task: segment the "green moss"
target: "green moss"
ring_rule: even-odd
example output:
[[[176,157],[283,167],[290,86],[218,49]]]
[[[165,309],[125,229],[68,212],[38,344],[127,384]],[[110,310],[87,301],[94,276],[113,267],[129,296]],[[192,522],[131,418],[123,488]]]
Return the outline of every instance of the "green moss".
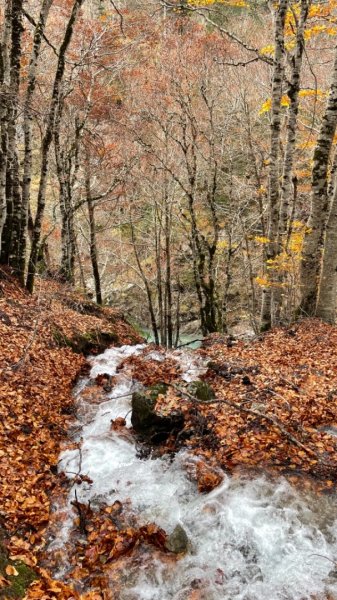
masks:
[[[158,396],[161,395],[166,395],[168,389],[168,385],[164,383],[159,383],[150,386],[147,391],[147,395],[152,399],[150,400],[157,400]]]
[[[199,380],[197,380],[191,383],[190,383],[187,389],[190,394],[195,397],[201,401],[209,401],[215,399],[215,395],[213,390],[207,382]]]
[[[24,597],[29,586],[32,582],[38,578],[34,570],[22,562],[9,560],[7,552],[4,546],[0,542],[0,574],[8,581],[8,585],[0,590],[0,599],[10,599],[17,600]],[[6,574],[6,566],[13,566],[16,570],[18,574],[15,576],[10,576]]]
[[[70,347],[75,353],[87,355],[92,352],[102,351],[112,344],[118,343],[118,335],[115,333],[110,331],[106,332],[95,330],[83,333],[79,333],[70,338],[65,335],[61,330],[54,328],[53,333],[53,337],[56,343],[61,347]]]

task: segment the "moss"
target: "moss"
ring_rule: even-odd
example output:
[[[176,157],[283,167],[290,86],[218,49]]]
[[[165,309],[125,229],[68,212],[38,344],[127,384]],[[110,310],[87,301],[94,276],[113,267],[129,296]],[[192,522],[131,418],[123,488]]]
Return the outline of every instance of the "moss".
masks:
[[[3,544],[0,541],[0,573],[8,582],[8,584],[0,590],[0,599],[4,600],[7,599],[11,599],[16,600],[24,597],[29,586],[32,582],[38,578],[38,577],[34,570],[22,562],[9,560],[7,552]],[[6,566],[13,566],[16,570],[18,574],[15,576],[10,576],[6,574]]]
[[[66,336],[61,330],[54,328],[53,333],[53,337],[56,343],[61,347],[70,347],[75,353],[87,355],[92,352],[97,352],[102,351],[112,344],[118,343],[118,336],[116,333],[108,331],[107,332],[95,330],[83,333],[78,333],[71,338]]]
[[[215,399],[215,395],[213,390],[207,382],[199,380],[197,380],[189,384],[188,389],[189,393],[201,401],[209,401]]]
[[[168,385],[164,383],[158,383],[150,386],[147,391],[149,395],[152,400],[157,400],[157,399],[159,395],[166,395],[168,389]]]
[[[103,308],[99,305],[93,301],[89,300],[80,299],[76,299],[69,297],[63,297],[62,302],[71,309],[81,314],[91,315],[99,317],[103,315]]]

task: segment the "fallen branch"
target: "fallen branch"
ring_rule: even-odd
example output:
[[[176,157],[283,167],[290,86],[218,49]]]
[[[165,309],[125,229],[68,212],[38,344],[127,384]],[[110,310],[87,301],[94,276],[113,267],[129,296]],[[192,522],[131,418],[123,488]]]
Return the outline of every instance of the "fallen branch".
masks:
[[[203,337],[202,339],[198,338],[200,339],[195,339],[185,343],[181,344],[176,347],[176,349],[179,349],[187,346],[197,342],[203,342]]]
[[[90,508],[90,501],[88,505],[89,506],[87,506],[83,504],[78,501],[77,492],[75,489],[75,501],[70,502],[78,512],[79,520],[79,529],[82,535],[87,535],[88,532],[87,527],[87,515],[89,514]]]
[[[185,390],[176,385],[172,385],[175,389],[195,403],[210,404],[224,404],[237,411],[253,415],[266,420],[279,429],[282,434],[291,442],[312,457],[318,460],[322,464],[331,468],[332,466],[337,467],[337,465],[325,462],[317,452],[306,446],[290,433],[276,417],[268,415],[257,410],[247,408],[237,403],[221,398],[223,399],[200,400]]]

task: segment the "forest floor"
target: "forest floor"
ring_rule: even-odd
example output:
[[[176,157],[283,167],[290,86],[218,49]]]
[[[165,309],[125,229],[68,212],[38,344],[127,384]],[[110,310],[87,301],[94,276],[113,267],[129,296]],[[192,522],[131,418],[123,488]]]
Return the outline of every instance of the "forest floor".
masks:
[[[22,597],[28,584],[38,576],[42,578],[32,591],[32,598],[72,598],[72,592],[50,578],[47,572],[39,570],[37,556],[45,544],[44,536],[50,515],[50,496],[58,481],[57,466],[61,442],[67,437],[67,430],[74,414],[73,387],[79,375],[86,367],[85,354],[98,352],[113,344],[134,344],[142,340],[119,312],[108,308],[101,309],[94,304],[69,291],[66,287],[50,281],[39,281],[35,296],[30,296],[21,289],[15,279],[2,270],[0,277],[0,468],[1,475],[0,496],[0,599]]]
[[[252,341],[246,342],[215,334],[207,338],[198,353],[205,358],[208,370],[199,378],[208,384],[213,392],[214,398],[198,399],[190,386],[179,380],[178,368],[169,361],[164,361],[152,367],[146,357],[136,357],[131,359],[144,384],[151,385],[161,379],[170,385],[168,393],[158,397],[156,411],[164,412],[180,409],[185,417],[184,430],[176,437],[170,437],[162,451],[174,451],[183,445],[229,473],[238,468],[270,469],[294,475],[306,473],[326,488],[334,488],[337,478],[337,328],[313,319],[306,319],[288,328],[277,328]]]
[[[47,529],[51,519],[51,496],[66,483],[56,471],[61,442],[65,440],[75,412],[72,390],[76,379],[87,367],[85,354],[98,352],[110,345],[139,343],[140,338],[117,311],[99,307],[54,282],[40,281],[33,297],[25,293],[11,277],[2,272],[0,279],[0,370],[0,455],[2,484],[0,488],[0,599],[19,598],[46,600],[100,600],[110,598],[103,585],[105,564],[121,560],[143,541],[153,545],[155,552],[165,553],[165,533],[153,524],[143,527],[122,515],[120,506],[105,507],[97,514],[87,511],[85,524],[89,532],[85,559],[79,567],[79,555],[74,556],[74,571],[72,580],[83,581],[94,571],[97,584],[96,590],[81,594],[53,577],[41,564]],[[318,492],[335,491],[337,476],[337,329],[315,320],[305,320],[290,328],[274,330],[248,343],[217,335],[210,336],[198,352],[208,364],[207,372],[199,378],[212,388],[214,397],[201,400],[189,385],[182,381],[179,365],[168,356],[160,363],[147,355],[154,349],[151,345],[140,355],[127,360],[127,367],[146,386],[162,382],[168,384],[167,394],[158,396],[156,410],[162,415],[181,410],[185,421],[183,429],[152,449],[155,454],[174,453],[184,446],[199,457],[191,477],[196,480],[200,492],[208,492],[221,482],[223,470],[230,472],[245,469],[280,471],[298,484],[313,485]],[[113,525],[115,512],[120,525]],[[125,427],[121,421],[116,427]]]

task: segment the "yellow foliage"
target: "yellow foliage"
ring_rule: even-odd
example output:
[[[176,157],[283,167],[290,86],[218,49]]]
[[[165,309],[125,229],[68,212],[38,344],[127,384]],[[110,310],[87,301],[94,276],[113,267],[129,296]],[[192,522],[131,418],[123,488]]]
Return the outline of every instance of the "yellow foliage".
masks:
[[[286,50],[289,51],[293,50],[296,46],[296,42],[295,40],[291,40],[287,42],[286,41],[285,46]]]
[[[314,36],[321,34],[332,35],[336,35],[337,31],[335,27],[324,25],[316,25],[309,29],[308,29],[304,32],[304,36],[305,40],[309,40],[310,39]]]
[[[295,171],[295,175],[296,175],[298,179],[307,178],[311,177],[312,172],[308,168],[307,170],[303,169],[305,170],[297,170]]]
[[[266,244],[270,242],[270,239],[266,237],[262,236],[255,236],[254,239],[255,242],[262,244]]]
[[[293,231],[290,237],[288,249],[289,248],[290,253],[291,252],[294,254],[299,255],[302,251],[304,236],[303,232],[304,231],[301,230],[297,231]]]
[[[294,220],[291,225],[293,230],[303,229],[305,226],[305,225],[302,221],[296,220]]]
[[[301,143],[296,146],[300,149],[312,148],[315,147],[316,143],[314,140],[308,140],[306,141]]]
[[[268,98],[263,104],[259,112],[260,115],[266,112],[269,112],[271,108],[272,104],[272,102],[271,98]]]
[[[327,17],[330,13],[330,7],[326,5],[320,4],[315,4],[310,7],[308,15],[309,18]]]
[[[222,240],[218,241],[217,245],[217,249],[223,249],[228,248],[228,242],[225,240]]]
[[[268,98],[263,104],[259,112],[260,115],[270,111],[272,106],[272,99]],[[289,107],[290,103],[290,99],[287,95],[283,95],[281,99],[281,106],[284,107]]]
[[[270,287],[271,283],[267,277],[263,276],[257,276],[255,279],[255,281],[259,286],[264,287]]]
[[[260,49],[260,54],[265,55],[273,55],[274,53],[275,48],[274,45],[268,45]]]
[[[312,89],[303,89],[299,91],[299,97],[309,97],[314,96],[312,97],[321,96],[326,96],[327,94],[327,93],[319,89],[316,90]]]
[[[188,4],[192,6],[201,7],[210,5],[215,3],[215,2],[224,4],[228,6],[241,7],[245,7],[249,5],[243,0],[188,0]]]
[[[281,101],[281,106],[286,107],[288,107],[290,104],[290,100],[288,96],[287,95],[283,95],[285,96],[282,96]]]

